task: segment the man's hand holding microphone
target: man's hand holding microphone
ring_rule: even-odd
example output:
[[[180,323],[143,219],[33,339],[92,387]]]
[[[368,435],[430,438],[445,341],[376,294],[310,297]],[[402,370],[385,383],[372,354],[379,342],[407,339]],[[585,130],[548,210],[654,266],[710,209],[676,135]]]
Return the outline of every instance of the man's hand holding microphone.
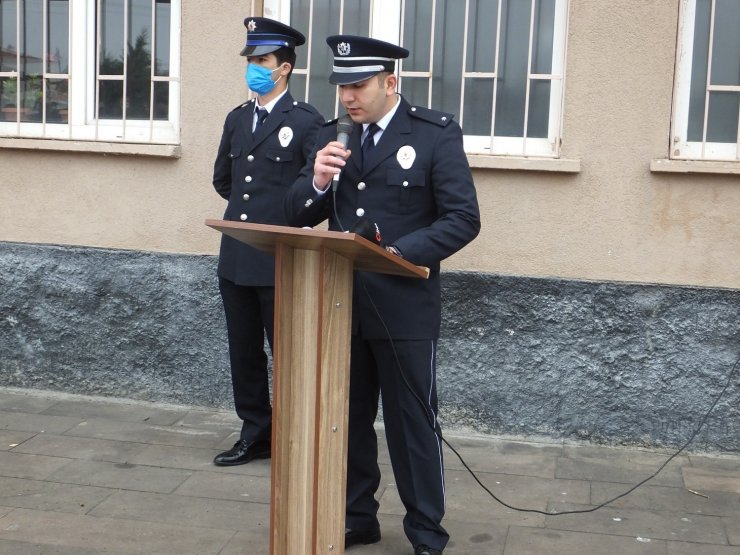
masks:
[[[347,158],[351,155],[351,150],[347,150],[350,135],[354,124],[350,116],[344,115],[337,120],[337,140],[329,143],[323,148],[317,152],[314,167],[314,186],[320,190],[325,191],[331,182],[333,190],[337,187],[342,169],[346,163]]]

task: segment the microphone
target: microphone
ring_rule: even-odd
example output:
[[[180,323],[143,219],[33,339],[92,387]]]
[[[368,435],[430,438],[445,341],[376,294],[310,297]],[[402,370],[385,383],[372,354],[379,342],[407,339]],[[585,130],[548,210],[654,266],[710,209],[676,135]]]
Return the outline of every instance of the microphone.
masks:
[[[341,143],[345,149],[347,148],[354,124],[353,121],[349,115],[345,114],[337,120],[337,141]],[[340,177],[340,173],[334,175],[332,182],[332,190],[336,191]]]
[[[380,246],[382,239],[378,225],[367,218],[363,216],[357,220],[350,230],[350,232],[357,234],[371,242]]]

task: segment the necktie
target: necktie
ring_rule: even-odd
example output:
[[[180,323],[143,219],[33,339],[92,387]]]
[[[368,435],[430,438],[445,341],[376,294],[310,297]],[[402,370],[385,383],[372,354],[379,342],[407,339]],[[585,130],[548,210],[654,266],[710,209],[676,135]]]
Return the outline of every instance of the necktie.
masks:
[[[255,125],[254,132],[256,132],[261,126],[268,115],[270,113],[264,108],[258,108],[257,111],[257,120]]]
[[[368,127],[366,136],[363,142],[361,147],[363,159],[363,164],[367,159],[370,152],[375,146],[374,134],[381,129],[376,123],[371,123]]]

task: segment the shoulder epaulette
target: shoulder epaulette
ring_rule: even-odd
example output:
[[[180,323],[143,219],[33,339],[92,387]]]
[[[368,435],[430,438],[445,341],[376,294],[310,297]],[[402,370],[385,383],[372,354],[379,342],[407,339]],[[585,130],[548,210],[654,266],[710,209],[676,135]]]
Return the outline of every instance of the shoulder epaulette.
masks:
[[[311,113],[318,113],[317,109],[312,105],[308,103],[294,100],[293,102],[293,106],[304,110]]]
[[[419,106],[412,106],[408,112],[411,117],[414,117],[443,127],[449,124],[454,119],[454,114],[442,112]]]
[[[254,101],[255,100],[249,100],[239,105],[232,109],[232,112],[241,109],[245,108],[251,105]]]
[[[323,124],[324,127],[331,126],[337,123],[337,122],[339,118],[336,118],[328,120]]]

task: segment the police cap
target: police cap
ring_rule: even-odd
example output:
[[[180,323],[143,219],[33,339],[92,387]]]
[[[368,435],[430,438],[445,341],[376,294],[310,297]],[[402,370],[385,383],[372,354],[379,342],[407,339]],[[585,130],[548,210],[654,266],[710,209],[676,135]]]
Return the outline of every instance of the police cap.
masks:
[[[329,78],[330,83],[337,85],[347,85],[362,81],[380,72],[395,72],[395,60],[408,57],[410,51],[394,44],[371,38],[351,35],[336,35],[326,38],[327,43],[331,49],[334,57],[332,72]]]
[[[249,17],[244,19],[244,24],[247,29],[247,38],[246,45],[239,55],[246,56],[258,56],[270,53],[282,48],[288,48],[292,49],[305,43],[305,39],[304,35],[289,26],[274,20],[262,17]]]

